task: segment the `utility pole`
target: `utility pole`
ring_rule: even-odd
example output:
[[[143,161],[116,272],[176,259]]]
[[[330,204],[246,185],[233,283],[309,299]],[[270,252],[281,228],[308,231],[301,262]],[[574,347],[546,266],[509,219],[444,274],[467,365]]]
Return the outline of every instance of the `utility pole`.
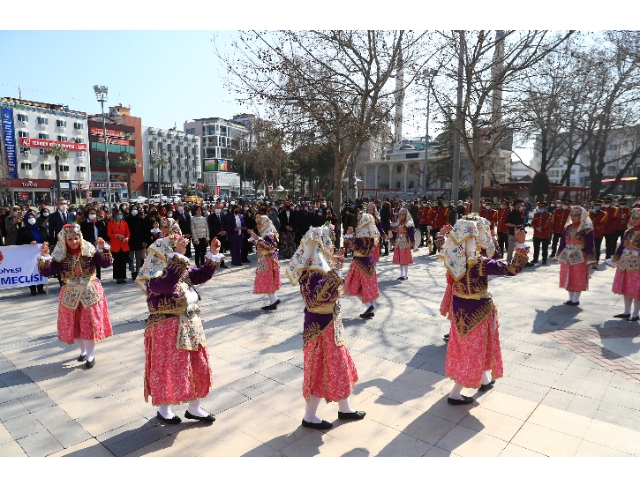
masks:
[[[459,33],[460,38],[459,43],[458,82],[457,91],[456,124],[456,130],[454,130],[454,155],[451,198],[454,202],[458,200],[459,184],[460,160],[460,133],[463,127],[462,108],[463,75],[464,73],[464,31],[460,30]]]

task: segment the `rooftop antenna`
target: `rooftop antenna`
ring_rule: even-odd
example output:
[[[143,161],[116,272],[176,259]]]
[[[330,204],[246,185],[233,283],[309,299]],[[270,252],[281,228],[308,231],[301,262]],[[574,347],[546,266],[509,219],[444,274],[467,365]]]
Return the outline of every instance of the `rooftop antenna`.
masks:
[[[22,95],[21,86],[19,83],[18,88],[19,100],[22,100]]]

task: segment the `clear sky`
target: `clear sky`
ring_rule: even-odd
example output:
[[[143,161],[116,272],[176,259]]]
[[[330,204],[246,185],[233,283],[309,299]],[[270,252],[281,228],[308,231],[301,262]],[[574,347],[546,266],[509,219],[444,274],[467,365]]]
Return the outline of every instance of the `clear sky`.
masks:
[[[142,118],[143,124],[166,128],[173,127],[174,123],[181,129],[185,120],[213,116],[229,118],[244,111],[224,87],[211,41],[214,31],[146,31],[0,31],[0,96],[18,97],[18,85],[21,85],[23,99],[36,101],[67,104],[70,108],[91,114],[101,112],[92,88],[95,84],[109,86],[109,107],[119,103],[132,108],[131,114]],[[217,31],[219,37],[228,38],[229,33]]]

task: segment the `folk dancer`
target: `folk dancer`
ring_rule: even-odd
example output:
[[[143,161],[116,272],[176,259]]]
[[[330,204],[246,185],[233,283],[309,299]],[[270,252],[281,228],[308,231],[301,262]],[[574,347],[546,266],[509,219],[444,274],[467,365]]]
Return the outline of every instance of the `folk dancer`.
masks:
[[[374,315],[374,302],[380,296],[373,252],[379,244],[380,234],[373,216],[365,212],[360,218],[354,234],[353,228],[349,227],[344,238],[345,248],[354,252],[354,256],[344,284],[344,291],[346,295],[359,296],[366,310],[359,316],[364,319],[371,319]],[[400,251],[397,249],[394,256]]]
[[[41,275],[49,277],[59,273],[60,277],[64,284],[60,292],[57,324],[59,340],[71,345],[75,340],[80,349],[79,362],[84,362],[87,369],[93,368],[95,364],[95,344],[113,334],[107,302],[100,280],[96,277],[96,267],[107,268],[112,265],[113,259],[109,247],[102,238],[97,238],[94,246],[82,238],[80,224],[65,224],[57,235],[57,244],[49,256],[49,244],[44,242],[40,250],[41,254],[38,261],[38,270]]]
[[[172,405],[189,402],[184,417],[210,424],[216,419],[200,407],[201,399],[206,398],[213,385],[212,371],[198,304],[200,296],[193,286],[209,281],[218,267],[221,258],[219,241],[214,237],[205,258],[205,265],[199,268],[191,268],[185,253],[190,240],[181,236],[180,227],[172,218],[161,220],[160,227],[164,236],[148,246],[144,264],[135,282],[146,295],[149,312],[144,338],[145,354],[144,396],[146,402],[151,395],[153,406],[158,406],[157,417],[160,421],[169,424],[178,424],[182,419],[171,410]]]
[[[595,200],[593,203],[593,207],[588,214],[592,221],[594,229],[594,237],[596,261],[595,267],[597,268],[600,259],[601,251],[601,247],[604,235],[604,231],[608,216],[606,212],[601,210],[602,204],[602,200]]]
[[[537,265],[540,252],[540,248],[542,247],[542,264],[547,265],[548,249],[550,241],[551,229],[553,225],[553,215],[546,212],[547,202],[537,202],[537,209],[531,224],[534,230],[533,240],[534,252],[532,263]]]
[[[397,280],[408,280],[408,266],[414,263],[412,253],[415,246],[415,228],[413,220],[407,209],[403,207],[399,210],[396,223],[396,227],[392,230],[391,242],[394,247],[393,263],[400,265],[401,276]]]
[[[450,405],[472,404],[473,398],[461,395],[463,388],[487,390],[491,388],[497,379],[503,376],[503,367],[498,329],[499,325],[496,307],[488,290],[488,275],[513,276],[521,272],[528,260],[528,247],[524,244],[526,233],[518,228],[514,233],[517,240],[512,261],[507,263],[494,259],[495,243],[491,236],[489,222],[481,217],[467,216],[459,220],[454,227],[447,226],[441,231],[448,234],[439,257],[443,260],[447,273],[447,286],[440,308],[441,314],[449,318],[451,323],[444,373],[455,382],[447,400]]]
[[[630,226],[622,236],[622,240],[613,257],[606,263],[616,267],[616,271],[612,289],[613,293],[624,296],[624,312],[613,317],[619,318],[625,318],[629,321],[636,321],[640,320],[639,314],[640,312],[640,209],[634,207],[630,214]],[[631,306],[633,302],[633,314],[631,311]]]
[[[593,225],[586,209],[579,206],[571,206],[570,218],[561,237],[557,255],[553,260],[561,262],[559,287],[566,289],[569,294],[569,300],[563,304],[578,307],[581,292],[588,290],[589,278],[589,265],[595,262]]]
[[[254,283],[254,294],[267,294],[269,300],[269,304],[262,307],[262,310],[275,310],[281,301],[276,295],[276,291],[282,287],[277,249],[278,247],[278,234],[270,218],[266,215],[260,215],[256,222],[260,237],[253,230],[249,230],[250,237],[249,241],[255,243],[258,256],[256,275]]]
[[[358,378],[357,370],[346,345],[338,300],[342,293],[343,280],[340,269],[344,261],[344,248],[335,256],[330,226],[311,228],[304,236],[299,247],[290,262],[287,275],[292,285],[299,285],[305,305],[303,338],[304,356],[304,370],[302,393],[307,404],[302,422],[303,427],[325,430],[332,427],[332,423],[320,419],[316,414],[320,401],[324,398],[326,402],[338,402],[338,419],[359,420],[365,418],[365,412],[352,409],[348,398]]]
[[[373,216],[375,220],[375,225],[378,230],[380,237],[377,244],[374,248],[373,254],[374,262],[379,262],[381,253],[381,249],[383,241],[387,240],[387,235],[383,228],[381,220],[380,215],[375,204],[371,203],[368,203],[367,208],[367,213]]]

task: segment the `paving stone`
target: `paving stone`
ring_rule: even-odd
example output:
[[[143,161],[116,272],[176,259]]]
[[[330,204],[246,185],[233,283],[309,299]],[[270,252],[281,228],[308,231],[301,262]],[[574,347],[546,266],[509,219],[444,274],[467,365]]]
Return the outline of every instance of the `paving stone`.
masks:
[[[59,406],[55,405],[55,406],[44,408],[39,410],[31,415],[36,418],[46,429],[50,429],[55,426],[67,422],[72,421],[72,418]]]
[[[34,434],[38,432],[45,431],[45,428],[38,422],[36,418],[31,415],[25,415],[2,422],[5,427],[15,440],[17,440],[29,435]]]
[[[0,421],[4,422],[10,419],[27,414],[29,414],[29,410],[21,403],[19,399],[13,399],[0,404]]]
[[[49,432],[65,449],[83,442],[91,438],[91,435],[75,421],[68,422],[59,424],[48,429]]]
[[[62,445],[47,431],[40,431],[36,433],[17,440],[20,445],[29,457],[43,457],[59,451],[63,449]]]
[[[116,456],[124,456],[128,454],[153,443],[167,436],[160,426],[155,426],[141,431],[134,435],[113,443],[111,442],[104,445]]]
[[[38,392],[34,394],[20,397],[20,402],[32,413],[36,412],[43,409],[48,408],[55,406],[55,402],[49,398],[47,394],[42,391],[38,388]]]

